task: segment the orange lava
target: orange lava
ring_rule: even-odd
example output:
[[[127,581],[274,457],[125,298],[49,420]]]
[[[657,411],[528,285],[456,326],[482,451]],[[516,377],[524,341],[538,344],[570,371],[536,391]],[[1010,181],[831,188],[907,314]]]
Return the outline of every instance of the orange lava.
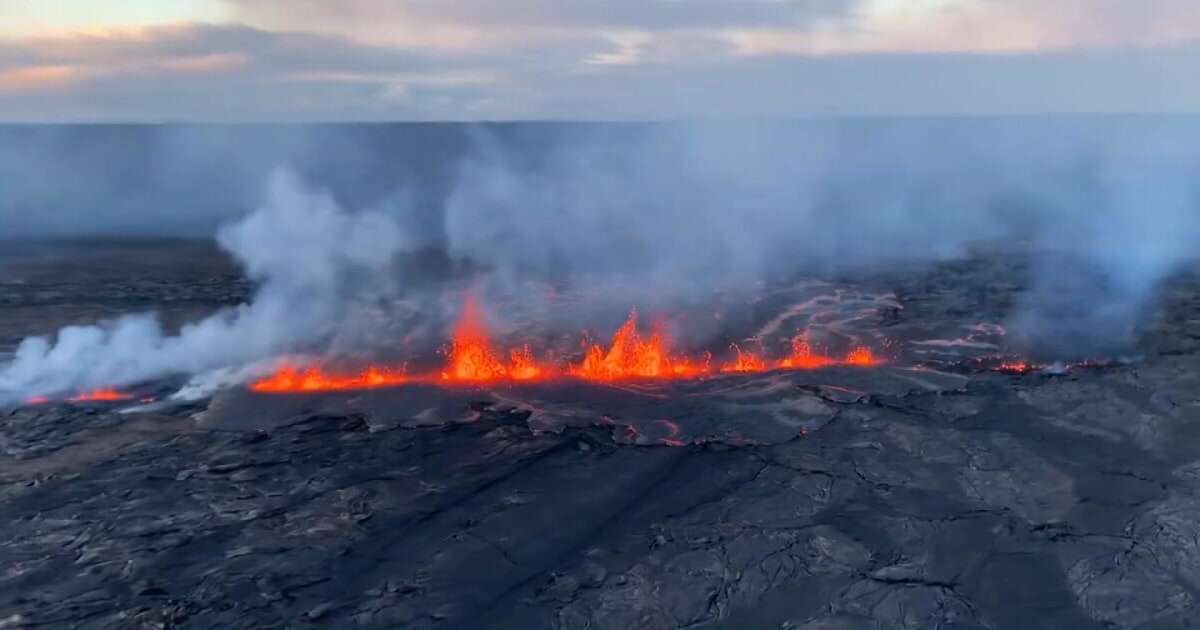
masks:
[[[290,393],[355,390],[390,387],[402,384],[408,380],[402,370],[397,371],[378,366],[370,366],[355,374],[339,374],[325,372],[321,367],[310,367],[299,369],[286,364],[276,372],[249,385],[251,390],[263,393]]]
[[[883,362],[875,356],[869,348],[860,346],[852,349],[843,362],[846,364],[856,366],[873,366],[881,364]]]
[[[473,297],[468,296],[446,352],[446,365],[437,373],[409,377],[404,370],[374,365],[354,374],[328,372],[319,366],[300,368],[285,364],[275,373],[249,385],[253,391],[271,393],[334,391],[392,387],[412,382],[475,383],[528,381],[570,376],[587,380],[607,382],[631,379],[690,379],[714,373],[710,352],[694,357],[671,353],[669,340],[661,325],[639,331],[637,309],[631,310],[629,318],[616,330],[608,346],[585,341],[582,362],[563,366],[539,362],[528,344],[503,353],[492,344],[483,314]],[[733,345],[734,357],[719,366],[719,371],[726,373],[758,373],[773,370],[809,370],[838,365],[873,366],[884,363],[867,347],[856,347],[844,357],[832,357],[815,351],[802,334],[793,340],[790,355],[778,361]]]
[[[509,376],[517,380],[528,380],[537,378],[543,375],[543,369],[535,360],[529,346],[525,345],[520,348],[510,351],[510,361]]]
[[[780,361],[778,366],[782,369],[790,369],[807,370],[823,368],[838,363],[836,359],[814,352],[809,342],[802,336],[797,336],[792,341],[792,352],[790,356]]]
[[[724,364],[721,368],[721,372],[734,373],[749,373],[766,371],[769,369],[766,361],[762,357],[755,353],[747,351],[743,351],[736,343],[731,346],[736,353],[736,359],[729,363]]]
[[[70,402],[115,402],[129,400],[134,396],[112,389],[97,389],[77,395],[67,399]]]
[[[1025,361],[1008,361],[999,365],[996,370],[1000,372],[1012,374],[1026,374],[1040,369],[1040,367]]]
[[[616,331],[608,348],[595,344],[585,344],[585,356],[580,364],[570,366],[569,372],[575,376],[590,380],[609,381],[633,378],[685,378],[697,376],[708,371],[708,362],[701,363],[681,357],[673,357],[669,354],[668,341],[661,327],[656,325],[648,337],[643,337],[638,328],[637,312],[634,308],[625,323]]]
[[[469,295],[465,301],[462,315],[455,329],[454,336],[449,349],[447,366],[442,375],[443,380],[470,382],[494,381],[508,378],[516,380],[529,380],[543,376],[543,371],[534,358],[528,345],[511,351],[508,365],[502,361],[492,347],[483,317],[473,297]]]

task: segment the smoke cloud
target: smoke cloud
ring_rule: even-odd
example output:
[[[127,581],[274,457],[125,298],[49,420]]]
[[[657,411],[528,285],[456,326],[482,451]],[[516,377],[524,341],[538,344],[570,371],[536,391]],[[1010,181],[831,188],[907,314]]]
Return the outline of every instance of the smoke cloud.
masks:
[[[1153,308],[1160,284],[1199,255],[1192,245],[1200,234],[1200,199],[1195,188],[1200,167],[1196,121],[1010,119],[965,121],[845,121],[838,123],[664,125],[647,134],[626,137],[585,132],[538,155],[536,163],[490,135],[478,136],[445,206],[446,245],[452,256],[484,263],[501,279],[538,274],[565,277],[626,302],[665,306],[700,299],[714,291],[737,291],[771,276],[800,273],[826,274],[962,257],[977,245],[996,246],[1034,256],[1032,283],[1009,322],[1017,350],[1062,359],[1131,353],[1138,326]]]
[[[467,283],[482,291],[493,322],[516,329],[529,310],[542,319],[547,334],[613,326],[634,304],[646,310],[686,310],[719,294],[735,301],[771,277],[876,269],[962,257],[980,243],[1032,251],[1031,283],[1007,324],[1028,351],[1058,358],[1130,352],[1164,282],[1182,266],[1196,262],[1199,231],[1200,120],[1184,118],[1032,118],[679,123],[650,125],[412,125],[251,128],[233,135],[227,128],[187,128],[133,141],[139,163],[163,164],[146,180],[87,172],[63,147],[94,146],[96,131],[66,130],[23,163],[13,151],[0,156],[0,178],[23,172],[34,179],[0,194],[0,217],[14,217],[13,208],[61,210],[77,217],[112,187],[120,212],[97,212],[83,232],[121,233],[131,225],[171,225],[183,233],[202,233],[225,221],[216,238],[261,286],[251,303],[165,335],[153,315],[140,315],[24,341],[11,364],[0,366],[0,398],[127,383],[173,373],[195,374],[297,352],[353,353],[415,335],[440,339],[439,319]],[[57,163],[90,173],[62,193],[38,184],[32,163],[52,174]],[[571,312],[532,285],[585,292],[588,304]],[[61,234],[68,223],[14,224],[8,235]],[[199,172],[215,200],[181,190],[189,168]],[[268,179],[266,201],[240,219],[255,189]],[[175,199],[186,200],[189,213],[166,213]],[[287,164],[298,174],[271,173],[267,164]],[[114,154],[114,171],[135,170]]]
[[[328,195],[305,187],[294,175],[280,171],[271,176],[265,201],[259,209],[219,230],[216,241],[242,264],[248,276],[261,284],[252,302],[184,326],[178,335],[168,337],[153,314],[133,315],[95,326],[71,326],[60,330],[54,338],[30,338],[21,343],[12,362],[0,369],[0,401],[14,401],[33,394],[56,394],[135,382],[171,374],[190,374],[246,365],[256,361],[322,344],[332,337],[339,322],[373,291],[377,291],[394,256],[406,246],[406,238],[392,218],[377,212],[346,213]]]
[[[1196,163],[1172,164],[1159,161],[1148,164],[1118,154],[1094,169],[1083,195],[1056,205],[1057,212],[1049,213],[1047,225],[1038,234],[1038,249],[1033,287],[1025,295],[1012,321],[1014,334],[1032,354],[1053,359],[1075,359],[1098,355],[1113,357],[1134,355],[1140,325],[1149,320],[1162,284],[1182,267],[1200,260],[1195,244],[1200,236],[1200,190]]]

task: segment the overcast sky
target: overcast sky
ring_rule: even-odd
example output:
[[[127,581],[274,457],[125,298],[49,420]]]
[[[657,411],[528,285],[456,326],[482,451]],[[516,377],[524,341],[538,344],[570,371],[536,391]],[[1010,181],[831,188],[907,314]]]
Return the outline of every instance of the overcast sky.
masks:
[[[1200,0],[0,0],[0,121],[272,121],[546,119],[632,119],[717,116],[893,115],[1200,112]]]

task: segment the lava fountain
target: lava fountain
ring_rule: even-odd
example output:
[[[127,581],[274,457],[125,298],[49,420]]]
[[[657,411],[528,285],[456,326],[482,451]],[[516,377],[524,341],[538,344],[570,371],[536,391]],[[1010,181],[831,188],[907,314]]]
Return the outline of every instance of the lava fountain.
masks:
[[[257,392],[277,394],[386,388],[415,382],[453,384],[468,384],[527,381],[571,377],[589,381],[604,382],[639,379],[701,379],[714,373],[759,373],[774,370],[809,370],[835,366],[877,366],[884,362],[865,346],[854,347],[842,358],[816,352],[803,334],[792,339],[790,355],[778,361],[732,344],[734,356],[714,371],[711,353],[690,356],[673,352],[670,340],[661,322],[640,330],[637,309],[632,309],[627,319],[615,332],[607,345],[584,340],[582,361],[563,365],[539,362],[528,343],[502,353],[492,342],[484,315],[474,296],[468,294],[448,345],[443,351],[446,359],[441,371],[430,375],[408,375],[405,369],[373,364],[356,373],[339,373],[317,365],[300,367],[284,363],[272,374],[251,384],[250,389]]]
[[[462,313],[455,329],[453,339],[447,351],[447,367],[442,373],[442,380],[464,382],[485,382],[505,379],[530,380],[542,376],[543,371],[534,358],[529,345],[510,351],[508,364],[502,361],[493,348],[483,316],[473,295],[465,299]]]
[[[582,362],[569,368],[569,374],[588,380],[609,381],[633,378],[683,378],[699,376],[710,371],[707,358],[702,362],[670,354],[668,341],[662,325],[655,325],[646,337],[638,329],[638,313],[634,308],[625,323],[617,330],[607,348],[601,345],[584,342],[585,354]]]

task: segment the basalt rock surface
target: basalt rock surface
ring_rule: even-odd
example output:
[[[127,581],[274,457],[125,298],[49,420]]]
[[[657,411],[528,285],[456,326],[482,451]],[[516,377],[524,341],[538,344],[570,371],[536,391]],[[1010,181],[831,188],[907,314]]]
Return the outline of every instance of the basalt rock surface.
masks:
[[[0,410],[0,628],[534,628],[1009,629],[1167,629],[1197,627],[1200,616],[1200,284],[1185,277],[1172,284],[1163,311],[1144,334],[1141,361],[1049,373],[1008,374],[967,368],[989,341],[916,343],[943,338],[1002,317],[1024,281],[1010,260],[999,258],[951,264],[902,277],[865,279],[895,296],[897,311],[879,315],[884,335],[909,340],[904,352],[929,354],[927,364],[725,376],[700,381],[612,386],[560,383],[484,388],[418,386],[353,394],[270,396],[233,388],[195,405],[126,413],[127,404],[50,404]]]

